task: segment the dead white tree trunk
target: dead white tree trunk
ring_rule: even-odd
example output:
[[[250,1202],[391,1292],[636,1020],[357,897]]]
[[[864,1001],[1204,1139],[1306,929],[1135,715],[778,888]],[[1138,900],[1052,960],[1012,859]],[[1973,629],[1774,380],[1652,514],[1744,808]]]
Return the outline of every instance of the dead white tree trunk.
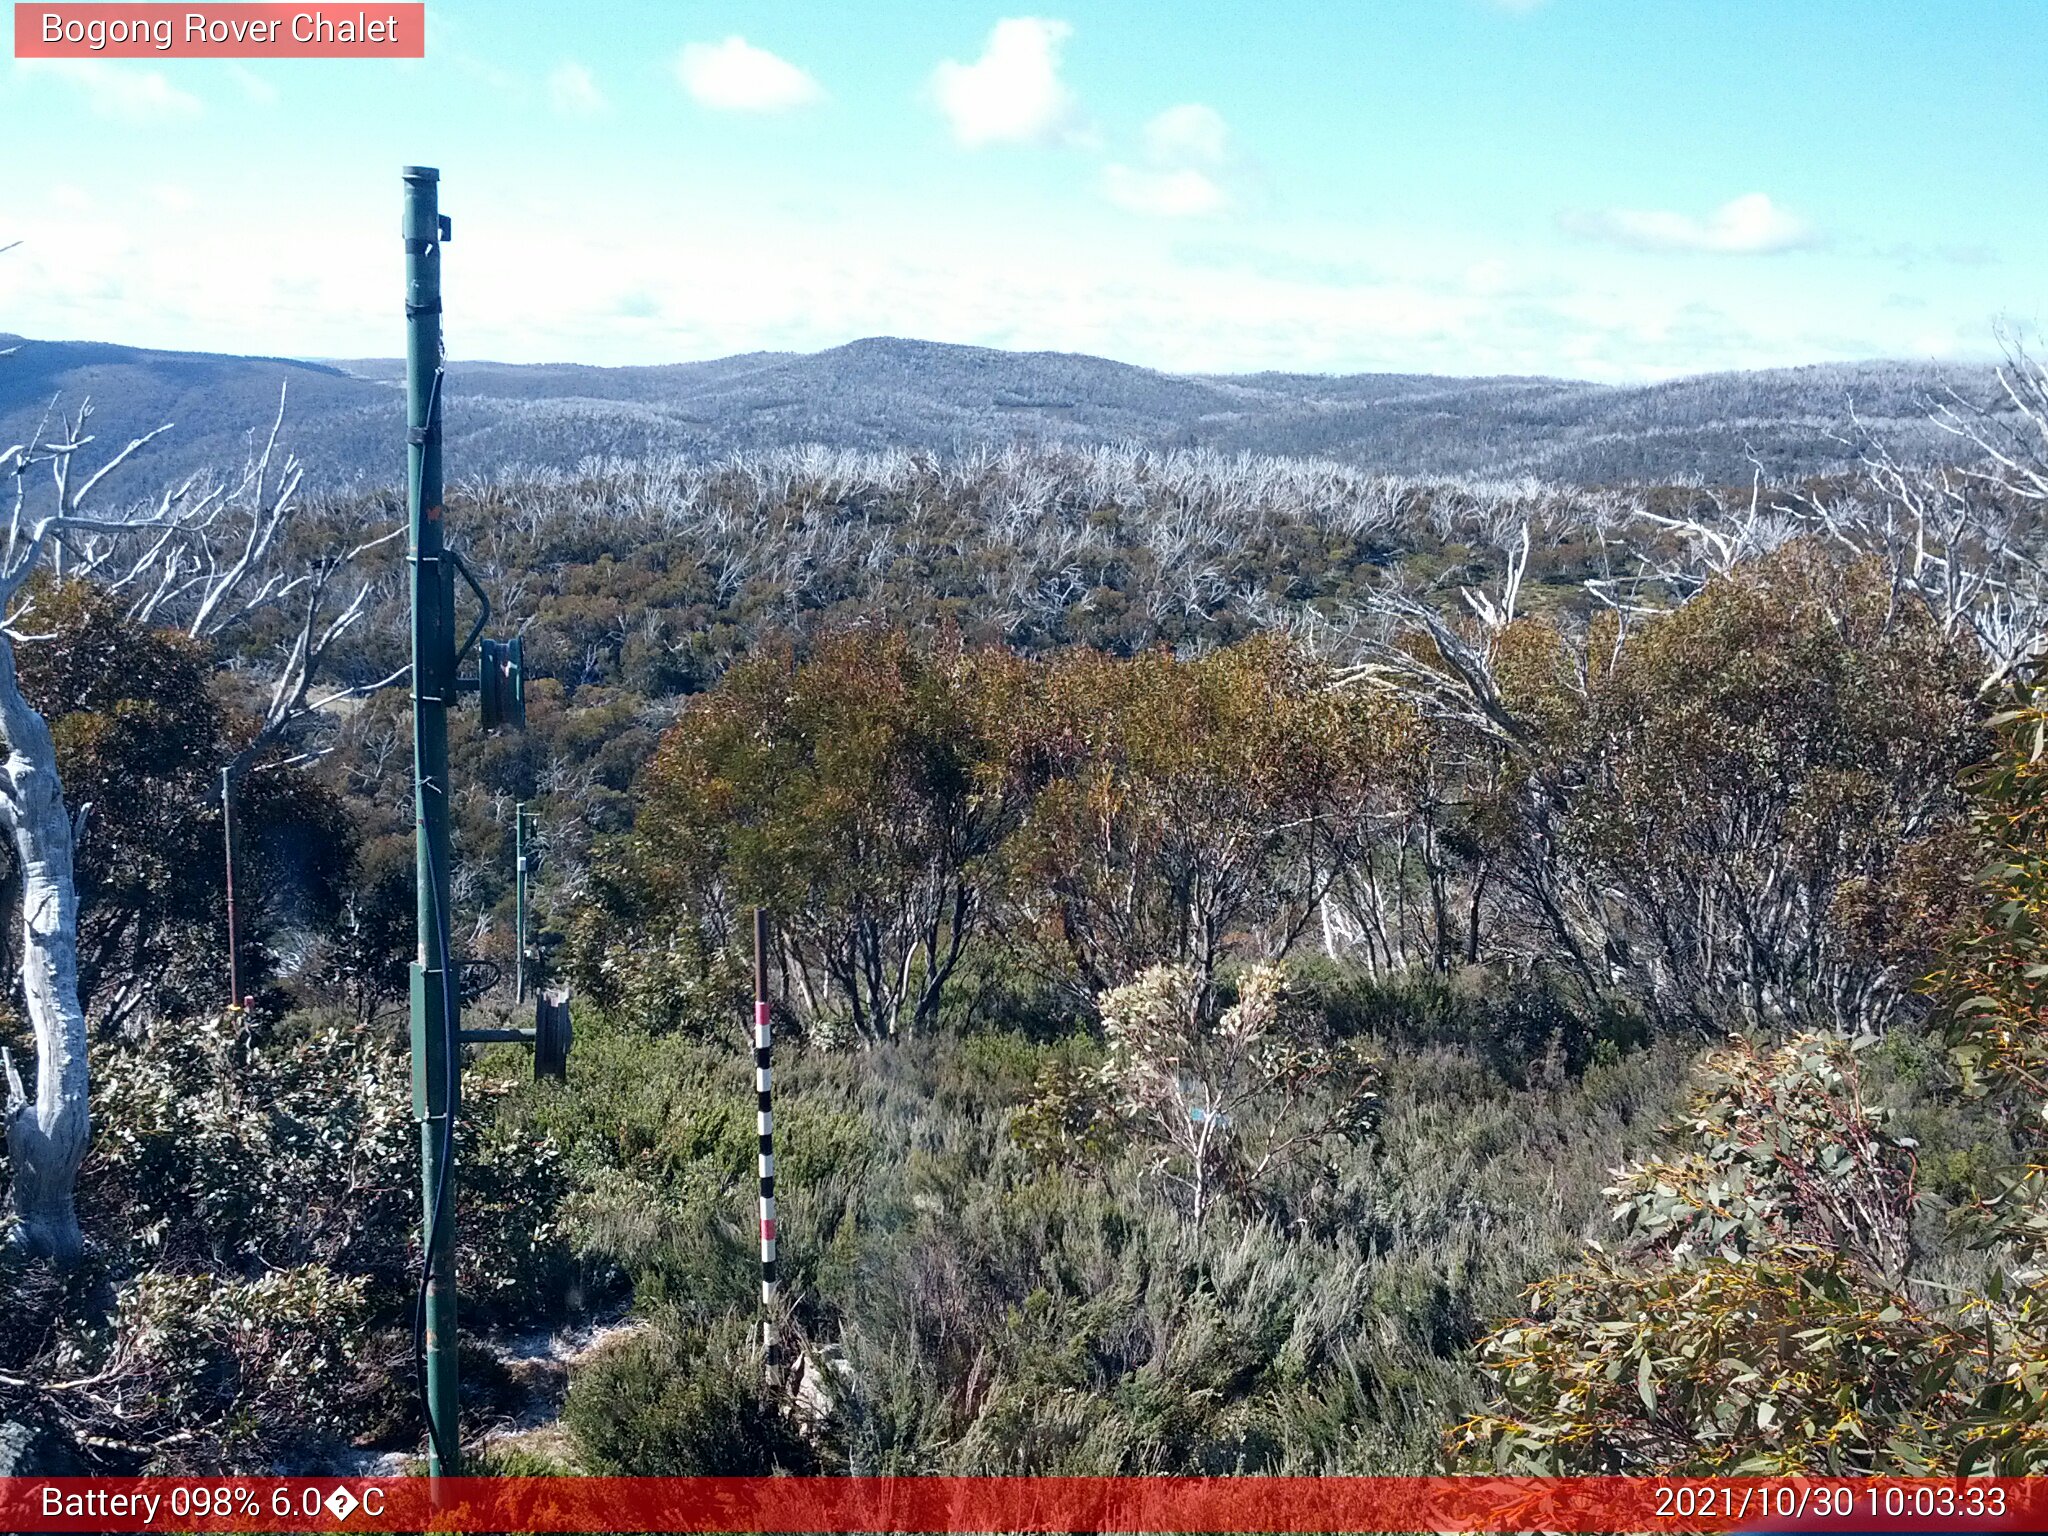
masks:
[[[12,641],[0,633],[0,729],[7,753],[0,775],[0,822],[10,836],[22,879],[21,940],[23,995],[36,1049],[36,1088],[31,1100],[10,1055],[4,1061],[8,1087],[5,1120],[15,1224],[10,1241],[28,1253],[68,1264],[81,1257],[84,1242],[74,1206],[75,1181],[89,1136],[87,1026],[78,991],[72,823],[64,803],[51,733],[42,716],[26,702],[18,683]]]
[[[70,1264],[83,1254],[83,1238],[74,1207],[75,1182],[89,1136],[87,1025],[78,992],[73,822],[65,806],[51,731],[21,691],[14,654],[22,588],[68,528],[92,526],[64,515],[78,499],[67,491],[64,474],[81,441],[75,433],[61,443],[16,445],[0,451],[0,472],[11,473],[15,490],[0,569],[0,728],[0,822],[11,842],[22,880],[21,984],[35,1047],[35,1086],[32,1098],[10,1054],[0,1053],[8,1086],[4,1115],[14,1219],[8,1242],[28,1254]],[[24,475],[33,465],[53,461],[58,470],[57,512],[33,520],[25,516]],[[143,438],[118,455],[115,464],[133,453]]]
[[[11,636],[0,627],[0,731],[7,755],[0,771],[0,821],[10,835],[22,874],[22,974],[24,997],[36,1051],[36,1093],[31,1102],[11,1055],[0,1050],[7,1086],[4,1119],[15,1221],[9,1242],[22,1250],[69,1265],[83,1254],[83,1239],[74,1204],[75,1180],[89,1137],[87,1033],[77,985],[75,882],[73,876],[73,826],[64,804],[49,726],[20,693]],[[0,449],[0,473],[12,473],[15,491],[0,581],[0,611],[9,605],[33,566],[43,540],[34,536],[22,547],[23,476],[39,456],[34,442]]]

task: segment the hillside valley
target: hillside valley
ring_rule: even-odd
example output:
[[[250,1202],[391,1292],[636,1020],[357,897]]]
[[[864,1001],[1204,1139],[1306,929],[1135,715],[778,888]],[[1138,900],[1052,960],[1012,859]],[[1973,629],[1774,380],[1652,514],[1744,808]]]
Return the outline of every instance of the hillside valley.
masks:
[[[1938,454],[1950,445],[1927,423],[1928,401],[1950,388],[1981,398],[1993,385],[1988,368],[1873,362],[1698,376],[1627,388],[1551,378],[1457,378],[1406,374],[1178,376],[1086,355],[1002,350],[873,337],[813,354],[761,352],[666,366],[610,368],[458,361],[449,367],[447,417],[451,474],[500,474],[517,468],[574,469],[589,458],[714,457],[804,443],[851,449],[907,448],[945,453],[1018,442],[1076,446],[1103,443],[1326,458],[1378,472],[1591,483],[1748,480],[1756,462],[1774,479],[1830,472],[1853,462],[1860,434],[1876,433],[1904,454]],[[98,343],[0,338],[16,349],[0,366],[0,436],[28,436],[45,413],[92,399],[96,426],[109,440],[174,422],[151,456],[160,473],[236,467],[288,388],[290,444],[317,487],[393,484],[402,429],[402,364],[389,358],[329,361],[159,351]]]

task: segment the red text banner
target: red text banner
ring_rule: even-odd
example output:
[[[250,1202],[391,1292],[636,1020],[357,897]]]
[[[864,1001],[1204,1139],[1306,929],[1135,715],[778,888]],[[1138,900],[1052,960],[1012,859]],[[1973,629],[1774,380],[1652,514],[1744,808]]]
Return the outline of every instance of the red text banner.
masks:
[[[112,59],[153,58],[423,58],[425,49],[425,3],[290,4],[286,3],[128,4],[100,0],[96,3],[14,4],[14,49],[16,58]]]
[[[18,1532],[100,1531],[801,1532],[895,1533],[1037,1532],[1722,1532],[1726,1531],[1995,1532],[2048,1530],[2048,1479],[1322,1478],[580,1478],[426,1479],[40,1479],[0,1478],[0,1529]]]

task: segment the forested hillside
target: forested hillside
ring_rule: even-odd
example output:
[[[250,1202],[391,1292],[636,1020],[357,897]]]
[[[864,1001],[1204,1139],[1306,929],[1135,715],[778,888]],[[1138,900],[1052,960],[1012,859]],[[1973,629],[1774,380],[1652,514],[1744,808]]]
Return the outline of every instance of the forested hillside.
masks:
[[[2042,511],[2048,380],[2022,359],[2003,410],[1954,414],[1950,465],[1920,463],[1932,424],[1820,473],[1574,484],[1602,441],[1654,439],[1665,399],[1703,420],[1787,420],[1800,390],[1755,379],[1634,393],[1495,380],[1486,420],[1559,444],[1549,476],[1480,479],[1194,445],[1052,443],[625,455],[464,478],[445,519],[528,658],[527,730],[454,724],[457,921],[479,1023],[508,1019],[513,807],[533,807],[542,964],[576,999],[567,1081],[534,1083],[518,1048],[476,1050],[460,1147],[466,1437],[486,1471],[1016,1473],[2042,1469],[2040,1053]],[[18,476],[24,528],[65,559],[7,551],[21,692],[48,723],[75,849],[94,1136],[76,1186],[82,1256],[7,1254],[0,1399],[28,1465],[106,1469],[357,1468],[420,1450],[412,1359],[419,1185],[402,1021],[415,918],[400,508],[382,488],[320,489],[286,455],[328,429],[297,409],[252,471],[183,483],[152,442],[65,511],[126,430]],[[1440,381],[1105,380],[1093,360],[1039,361],[1025,410],[1089,381],[1090,409],[1162,418],[1242,390],[1283,421],[1424,418]],[[758,1353],[750,915],[771,913],[783,1367],[765,1380]],[[508,370],[462,383],[499,401],[614,388],[748,399],[809,358],[703,364],[682,383]],[[821,377],[844,405],[929,379],[925,361],[846,350]],[[238,960],[247,1005],[225,1008],[224,774],[237,819]],[[26,990],[0,1026],[18,1064],[43,1048]],[[361,366],[294,389],[374,390]],[[44,938],[17,917],[9,974]]]
[[[1996,397],[1987,368],[1868,362],[1707,376],[1623,388],[1544,378],[1459,379],[1397,374],[1178,376],[1079,354],[1021,353],[876,337],[811,355],[757,353],[662,368],[453,363],[447,385],[451,462],[486,475],[516,468],[576,471],[590,458],[757,453],[800,443],[857,450],[919,449],[950,456],[1008,442],[1076,446],[1111,444],[1329,458],[1381,473],[1613,483],[1694,479],[1747,484],[1756,467],[1784,479],[1850,467],[1875,433],[1903,457],[1947,454],[1953,442],[1928,426],[1929,404],[1955,390],[1978,402]],[[28,437],[53,401],[96,401],[102,419],[138,430],[170,420],[180,428],[158,451],[159,473],[176,474],[241,462],[250,432],[271,417],[281,384],[291,387],[295,448],[316,487],[392,484],[402,424],[397,361],[295,362],[1,337],[19,348],[0,378],[0,437]]]

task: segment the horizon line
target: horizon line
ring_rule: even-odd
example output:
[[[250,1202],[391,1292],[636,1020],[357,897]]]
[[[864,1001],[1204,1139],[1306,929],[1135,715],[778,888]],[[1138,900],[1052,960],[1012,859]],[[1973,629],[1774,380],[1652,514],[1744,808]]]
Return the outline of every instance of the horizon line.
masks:
[[[1014,357],[1067,358],[1107,364],[1174,380],[1252,380],[1269,377],[1341,380],[1367,378],[1418,378],[1467,383],[1512,382],[1565,385],[1605,391],[1652,388],[1690,380],[1798,372],[1813,369],[1894,366],[1939,372],[1945,369],[1989,370],[1998,367],[1998,359],[1915,358],[1882,354],[1749,368],[1704,369],[1621,383],[1557,374],[1523,373],[1436,373],[1392,367],[1343,371],[1273,367],[1238,371],[1170,370],[1100,354],[1056,348],[1012,348],[879,333],[860,336],[809,351],[761,348],[655,363],[591,363],[565,358],[519,363],[495,357],[447,357],[449,365],[523,369],[575,368],[618,373],[695,367],[747,358],[804,360],[879,342]],[[357,355],[353,356],[244,352],[185,347],[162,347],[84,337],[38,337],[0,330],[0,337],[31,345],[108,347],[138,353],[323,367],[347,371],[349,364],[403,366],[402,356]]]

